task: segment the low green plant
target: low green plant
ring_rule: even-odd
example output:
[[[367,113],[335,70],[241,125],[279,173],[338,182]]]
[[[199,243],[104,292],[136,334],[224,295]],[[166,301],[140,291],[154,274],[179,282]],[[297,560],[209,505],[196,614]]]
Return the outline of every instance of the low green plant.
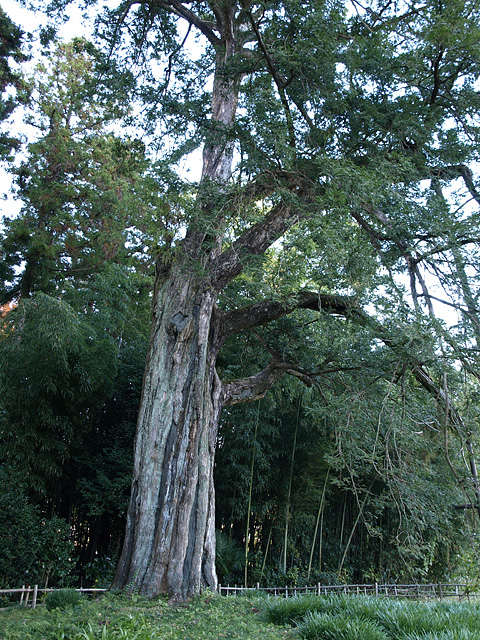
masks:
[[[64,609],[70,606],[75,606],[79,604],[82,599],[82,594],[73,589],[61,589],[50,592],[45,599],[45,605],[47,610],[60,609]]]
[[[297,624],[297,629],[302,639],[345,640],[356,637],[373,638],[378,637],[390,640],[480,640],[480,603],[466,602],[416,602],[359,596],[332,595],[334,596],[306,596],[289,599],[271,599],[263,605],[264,616],[271,622],[277,624]]]
[[[476,640],[480,637],[478,632],[471,631],[466,629],[459,628],[457,629],[449,629],[437,632],[427,633],[415,633],[404,636],[402,640]]]
[[[300,621],[308,612],[329,613],[334,613],[339,611],[339,602],[337,597],[321,597],[309,595],[286,598],[271,597],[262,605],[263,615],[268,622],[279,625],[292,625]]]
[[[225,598],[212,593],[205,593],[191,600],[174,605],[168,604],[167,599],[147,599],[138,595],[134,598],[121,595],[107,594],[96,600],[83,599],[82,606],[48,610],[40,606],[33,610],[22,607],[0,612],[0,640],[204,640],[208,638],[215,640],[289,640],[297,637],[294,628],[269,625],[259,614],[259,602],[251,597],[239,597]]]
[[[315,612],[309,612],[298,625],[298,631],[301,638],[307,640],[389,640],[385,631],[377,624],[369,620],[357,617],[353,618],[346,615],[332,615]]]

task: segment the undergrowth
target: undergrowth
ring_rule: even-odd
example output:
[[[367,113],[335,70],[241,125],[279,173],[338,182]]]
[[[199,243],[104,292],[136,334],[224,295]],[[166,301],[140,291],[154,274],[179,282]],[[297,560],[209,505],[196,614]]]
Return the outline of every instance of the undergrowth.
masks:
[[[0,612],[0,640],[221,640],[226,639],[251,640],[480,640],[480,603],[458,602],[415,602],[360,596],[298,597],[287,599],[280,598],[236,597],[227,598],[207,593],[185,603],[171,605],[164,599],[149,600],[135,596],[130,597],[108,594],[97,600],[84,599],[64,609],[40,607],[33,611],[22,607]]]
[[[265,619],[275,624],[294,625],[301,640],[480,640],[480,603],[460,602],[417,602],[358,596],[341,596],[319,597],[308,596],[281,600],[271,599],[264,608]]]
[[[110,594],[96,600],[84,599],[75,606],[62,609],[47,610],[43,605],[32,611],[23,607],[0,612],[0,640],[206,640],[234,639],[239,640],[285,640],[296,636],[292,628],[274,626],[261,618],[256,602],[249,597],[228,598],[207,594],[174,606],[169,604],[163,599],[149,600],[135,596],[130,597]]]

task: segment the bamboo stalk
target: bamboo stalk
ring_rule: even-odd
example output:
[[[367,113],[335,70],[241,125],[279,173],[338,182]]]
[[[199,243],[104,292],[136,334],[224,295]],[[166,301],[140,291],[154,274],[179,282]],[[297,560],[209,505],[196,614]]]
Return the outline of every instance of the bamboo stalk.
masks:
[[[301,406],[301,398],[298,404],[297,417],[295,429],[293,446],[291,460],[289,482],[287,494],[287,498],[285,522],[284,544],[283,553],[283,572],[286,576],[288,535],[290,515],[290,509],[291,493],[293,474],[294,462],[299,422],[299,418]]]
[[[330,471],[330,465],[327,470],[322,493],[321,498],[320,504],[317,516],[311,550],[307,574],[307,580],[309,579],[311,571],[313,557],[316,540],[320,518],[322,516],[322,526],[323,524],[323,513],[325,497],[326,488],[329,475]],[[319,554],[320,558],[319,563],[319,570],[321,571],[322,540],[322,535],[323,525],[321,529],[320,539],[320,543]]]
[[[249,544],[250,522],[250,517],[252,497],[253,478],[256,447],[259,421],[260,407],[261,400],[259,400],[258,404],[254,438],[252,454],[250,478],[249,495],[247,517],[245,540],[245,556],[244,579],[244,585],[246,589],[248,585],[248,556]]]

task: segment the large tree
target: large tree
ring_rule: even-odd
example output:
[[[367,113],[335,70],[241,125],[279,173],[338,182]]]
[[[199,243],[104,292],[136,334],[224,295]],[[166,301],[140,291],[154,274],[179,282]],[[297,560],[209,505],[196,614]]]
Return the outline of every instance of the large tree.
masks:
[[[25,61],[28,57],[22,52],[21,47],[24,42],[24,35],[20,28],[10,20],[10,19],[0,7],[0,122],[3,126],[0,132],[0,160],[8,156],[12,149],[18,147],[19,140],[8,133],[3,121],[7,120],[19,103],[25,100],[25,85],[22,76],[19,72],[12,69],[12,61],[18,64]]]
[[[168,248],[158,254],[150,344],[137,429],[132,487],[124,547],[113,586],[152,595],[166,592],[175,597],[187,597],[203,587],[216,587],[213,470],[218,423],[224,406],[259,399],[274,382],[289,372],[309,384],[321,371],[307,368],[262,338],[269,359],[264,368],[241,379],[220,380],[216,367],[220,349],[228,338],[305,309],[368,322],[359,306],[374,285],[388,292],[377,309],[388,319],[389,303],[402,305],[400,317],[409,318],[408,300],[397,274],[408,274],[413,312],[434,311],[426,269],[436,270],[457,251],[461,273],[465,249],[475,243],[476,218],[460,200],[449,207],[440,190],[451,182],[478,203],[479,197],[468,163],[475,159],[478,137],[477,98],[474,83],[479,71],[479,10],[474,2],[428,0],[399,6],[388,1],[361,3],[229,0],[140,0],[123,3],[105,15],[103,34],[121,52],[135,50],[135,62],[148,70],[142,79],[143,97],[149,101],[151,117],[162,117],[163,128],[155,132],[168,149],[175,144],[171,162],[203,142],[203,161],[196,199]],[[422,356],[405,323],[392,332],[376,323],[378,338],[407,359],[421,385],[445,406],[446,394],[439,390],[418,358]],[[245,271],[271,267],[262,259],[276,242],[280,255],[277,272],[287,276],[277,287],[258,280],[247,305],[239,306],[226,294]],[[447,402],[446,415],[454,418]],[[472,317],[469,304],[464,316]]]

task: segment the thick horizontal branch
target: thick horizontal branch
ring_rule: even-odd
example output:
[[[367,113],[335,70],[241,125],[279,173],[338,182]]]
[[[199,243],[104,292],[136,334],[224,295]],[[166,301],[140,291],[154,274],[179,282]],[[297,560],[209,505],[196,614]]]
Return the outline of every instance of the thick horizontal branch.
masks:
[[[369,329],[389,348],[409,364],[409,369],[419,385],[438,403],[443,410],[446,418],[453,428],[466,432],[466,427],[461,415],[449,399],[447,391],[434,381],[424,365],[403,341],[401,332],[392,333],[361,309],[353,298],[329,295],[323,295],[310,292],[300,292],[284,303],[277,301],[266,301],[224,313],[221,320],[220,331],[223,340],[232,334],[267,323],[292,312],[297,309],[303,308],[351,317],[361,325]],[[224,392],[225,404],[231,404],[250,401],[262,397],[275,382],[285,374],[294,375],[308,385],[314,384],[314,378],[323,372],[308,372],[297,364],[283,361],[279,354],[274,353],[272,359],[266,368],[253,376],[240,380],[235,380],[224,383]]]
[[[220,328],[220,334],[223,340],[229,336],[257,326],[264,325],[281,317],[288,315],[297,309],[310,309],[316,311],[322,310],[330,314],[343,316],[362,313],[354,298],[307,291],[301,291],[281,301],[275,300],[267,300],[226,312],[222,316]]]
[[[275,352],[268,365],[258,373],[248,377],[224,382],[222,386],[224,406],[231,404],[237,404],[254,401],[263,398],[272,385],[286,374],[296,377],[309,387],[316,385],[314,378],[323,372],[309,372],[297,364],[285,361],[281,354]]]
[[[266,198],[274,193],[277,188],[285,188],[289,190],[295,189],[299,184],[298,176],[294,173],[281,169],[275,171],[273,170],[260,173],[253,179],[237,188],[234,192],[229,192],[227,196],[228,200],[228,209],[232,211],[238,211],[244,209],[252,204]]]
[[[223,400],[224,406],[253,401],[263,398],[266,393],[276,381],[282,377],[287,371],[289,366],[273,357],[267,366],[261,371],[249,377],[223,382]]]

